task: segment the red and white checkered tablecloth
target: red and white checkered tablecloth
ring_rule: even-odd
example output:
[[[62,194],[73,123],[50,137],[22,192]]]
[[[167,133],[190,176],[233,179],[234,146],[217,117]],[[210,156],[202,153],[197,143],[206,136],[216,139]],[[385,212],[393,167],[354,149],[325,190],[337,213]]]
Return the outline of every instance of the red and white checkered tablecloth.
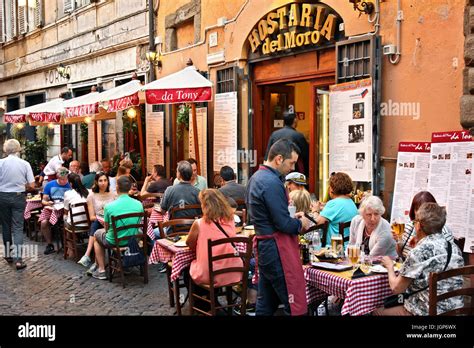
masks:
[[[156,211],[158,210],[153,209],[150,218],[148,219],[147,234],[152,240],[155,240],[155,235],[153,231],[153,226],[159,222],[165,222],[169,220],[169,216],[167,212],[164,216],[161,212]]]
[[[31,213],[34,209],[35,210],[39,209],[43,207],[41,200],[41,199],[37,200],[27,200],[25,209],[24,213],[24,217],[25,219],[29,219],[31,217]]]
[[[341,315],[365,315],[382,306],[385,298],[393,293],[389,285],[387,274],[380,274],[354,279],[348,279],[334,272],[330,272],[307,266],[304,270],[304,274],[306,282],[306,292],[308,304],[323,299],[329,295],[333,295],[344,299],[344,304],[341,311]]]
[[[149,259],[149,264],[160,262],[166,263],[172,260],[171,281],[176,280],[184,269],[190,266],[192,261],[196,258],[195,252],[187,247],[176,247],[173,242],[167,239],[157,239]],[[242,243],[236,243],[236,249],[240,252],[245,252],[246,248],[246,244]]]
[[[60,209],[58,210],[50,208],[45,207],[42,211],[39,218],[39,221],[49,221],[51,225],[54,225],[62,218],[64,210],[65,209]]]

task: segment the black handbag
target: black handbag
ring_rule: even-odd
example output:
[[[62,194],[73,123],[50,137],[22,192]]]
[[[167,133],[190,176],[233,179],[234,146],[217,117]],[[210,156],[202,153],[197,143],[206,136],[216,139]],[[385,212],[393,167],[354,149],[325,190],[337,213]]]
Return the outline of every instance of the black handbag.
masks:
[[[146,262],[145,256],[142,250],[141,250],[135,237],[129,239],[127,247],[122,256],[122,264],[124,268],[142,265]]]
[[[406,299],[407,299],[411,296],[419,292],[426,290],[429,286],[427,286],[423,288],[418,290],[411,293],[405,293],[397,294],[388,296],[384,301],[384,308],[391,308],[397,306],[403,305]],[[450,242],[447,242],[447,261],[443,270],[444,271],[445,271],[451,259],[452,249]]]

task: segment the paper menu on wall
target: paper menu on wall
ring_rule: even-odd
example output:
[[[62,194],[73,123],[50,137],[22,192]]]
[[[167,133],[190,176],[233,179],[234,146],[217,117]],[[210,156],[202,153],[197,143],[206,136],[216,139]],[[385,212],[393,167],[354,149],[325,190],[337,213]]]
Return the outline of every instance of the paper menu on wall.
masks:
[[[398,151],[395,184],[392,204],[391,217],[391,222],[395,221],[406,223],[410,221],[409,212],[412,200],[415,194],[421,191],[425,191],[428,186],[431,142],[400,142]]]
[[[471,212],[470,196],[472,189],[471,183],[472,179],[474,143],[470,134],[466,131],[451,131],[449,132],[437,132],[432,134],[428,191],[433,194],[439,205],[446,207],[447,213],[447,220],[446,224],[456,238],[462,238],[468,235],[468,222],[473,214]]]
[[[368,182],[372,182],[372,84],[371,79],[364,79],[330,86],[330,92],[329,99],[330,103],[329,112],[330,116],[329,123],[329,172],[337,172],[341,171],[347,173],[355,181]]]

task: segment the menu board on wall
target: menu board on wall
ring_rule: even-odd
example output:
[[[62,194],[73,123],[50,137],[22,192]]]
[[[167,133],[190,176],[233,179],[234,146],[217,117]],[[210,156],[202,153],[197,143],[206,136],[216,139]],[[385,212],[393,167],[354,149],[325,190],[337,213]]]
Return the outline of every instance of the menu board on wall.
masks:
[[[440,206],[446,206],[447,212],[447,225],[457,239],[467,236],[468,224],[470,217],[470,210],[469,205],[472,188],[471,184],[474,143],[470,134],[466,131],[452,131],[450,132],[438,132],[432,134],[432,143],[430,157],[430,169],[428,187],[428,191],[432,193]]]
[[[428,184],[431,144],[428,142],[401,142],[399,145],[397,161],[396,174],[393,198],[391,214],[391,221],[397,221],[406,223],[410,221],[409,212],[412,200],[415,194],[421,191],[426,191]]]
[[[468,225],[467,232],[465,236],[464,252],[469,253],[474,253],[474,175],[471,175],[471,181],[469,189],[469,197],[468,208],[469,220],[465,222]]]
[[[330,86],[330,99],[329,140],[329,172],[337,172],[341,171],[347,173],[355,181],[368,182],[372,182],[372,84],[371,79],[366,79]]]
[[[147,103],[146,108],[146,153],[146,157],[147,169],[148,173],[152,173],[154,165],[158,164],[160,165],[164,165],[164,112],[153,112],[153,106]]]
[[[236,174],[238,169],[237,164],[237,123],[238,111],[237,92],[232,92],[228,93],[215,94],[214,131],[214,169],[213,167],[214,172],[219,172],[221,167],[226,165],[232,167]]]
[[[207,179],[207,108],[196,108],[196,116],[198,127],[198,142],[200,162],[200,175]],[[193,129],[194,125],[192,116],[190,114],[189,131],[189,158],[196,158],[195,154],[194,143],[194,136]]]
[[[96,152],[95,151],[95,145],[94,126],[94,122],[92,122],[88,124],[88,158],[89,164],[97,160],[95,157]]]

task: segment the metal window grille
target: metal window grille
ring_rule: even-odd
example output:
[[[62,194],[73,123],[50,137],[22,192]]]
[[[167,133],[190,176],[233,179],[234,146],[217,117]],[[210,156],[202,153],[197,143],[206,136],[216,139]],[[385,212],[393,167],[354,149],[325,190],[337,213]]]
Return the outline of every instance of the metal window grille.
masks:
[[[370,38],[363,38],[357,39],[343,41],[336,44],[337,60],[337,83],[341,83],[346,82],[368,78],[372,76],[372,72],[374,61],[374,41]]]
[[[237,81],[236,76],[236,71],[234,67],[230,67],[232,68],[228,68],[222,69],[217,71],[217,93],[225,93],[232,92],[237,90],[236,81]]]

